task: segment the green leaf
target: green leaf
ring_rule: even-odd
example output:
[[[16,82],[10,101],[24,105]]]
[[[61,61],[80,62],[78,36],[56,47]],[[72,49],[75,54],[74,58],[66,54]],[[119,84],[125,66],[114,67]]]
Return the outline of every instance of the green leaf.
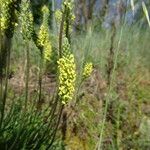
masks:
[[[143,10],[148,22],[150,28],[150,20],[149,16],[148,11],[144,2],[142,2],[142,4]]]

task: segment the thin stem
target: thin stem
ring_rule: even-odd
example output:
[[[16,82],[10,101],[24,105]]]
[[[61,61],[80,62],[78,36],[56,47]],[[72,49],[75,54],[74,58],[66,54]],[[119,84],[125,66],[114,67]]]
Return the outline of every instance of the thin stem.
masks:
[[[66,32],[65,30],[66,38],[67,38],[69,43],[71,42],[70,39],[69,27],[70,25],[70,20],[69,16],[70,12],[69,7],[68,9],[66,8],[67,9],[66,12],[65,23],[66,21]]]
[[[7,38],[7,41],[5,41],[9,43],[6,43],[6,47],[7,45],[6,50],[6,54],[7,52],[6,57],[7,55],[6,60],[6,66],[5,70],[6,74],[4,85],[4,92],[2,88],[2,96],[3,94],[2,99],[1,113],[0,124],[0,129],[2,126],[3,120],[4,118],[5,108],[7,96],[8,85],[8,81],[10,66],[10,56],[11,42],[11,38]],[[3,84],[2,87],[3,89]]]
[[[105,108],[104,113],[104,115],[102,123],[101,131],[100,132],[100,136],[98,144],[98,150],[101,150],[103,134],[105,125],[106,119],[108,108],[109,99],[111,98],[110,95],[113,88],[112,85],[112,81],[114,81],[115,74],[115,70],[116,68],[117,62],[119,51],[119,49],[122,37],[123,29],[123,28],[122,26],[120,33],[120,34],[119,38],[120,36],[116,50],[115,56],[114,59],[114,65],[112,71],[112,76],[110,82],[110,84],[108,92],[105,103],[106,104],[104,110]]]
[[[0,25],[0,109],[1,111],[1,107],[2,103],[1,105],[2,99],[2,94],[3,88],[2,84],[4,83],[2,83],[3,79],[2,81],[3,76],[2,78],[2,72],[3,68],[2,67],[2,62],[1,64],[2,60],[2,35],[1,26],[1,22]],[[0,8],[1,8],[1,7],[0,6]]]
[[[65,105],[61,104],[60,112],[58,118],[57,123],[55,127],[54,131],[52,135],[52,139],[50,143],[47,147],[46,150],[49,150],[53,143],[56,135],[57,131],[61,118],[64,107],[64,106]]]
[[[59,39],[59,58],[63,57],[62,56],[62,40],[64,27],[65,15],[66,10],[66,6],[65,5],[65,9],[63,13],[61,22],[60,26]]]
[[[25,94],[25,111],[27,108],[28,99],[29,93],[29,77],[30,63],[30,58],[29,54],[30,56],[29,47],[29,42],[26,42],[27,47],[26,52],[26,81],[25,85],[26,83]]]
[[[52,5],[51,10],[52,8],[52,31],[55,31],[53,32],[57,34],[56,28],[57,24],[56,26],[55,13],[55,0],[53,0],[51,1]]]
[[[116,125],[116,134],[117,138],[116,136],[117,149],[119,150],[120,146],[120,139],[119,134],[120,120],[120,109],[121,109],[119,105],[117,112],[117,116]]]
[[[113,27],[112,32],[111,39],[111,43],[109,51],[108,63],[107,70],[107,83],[109,87],[110,85],[112,72],[114,65],[114,43],[116,32],[116,28],[114,23],[113,25],[112,29]]]
[[[42,79],[43,65],[43,53],[41,50],[40,62],[40,66],[39,79],[39,100],[38,98],[37,108],[40,108],[40,104],[41,106],[40,102],[41,104],[42,94]]]
[[[45,131],[43,133],[41,137],[37,142],[37,145],[35,145],[35,148],[39,148],[38,147],[44,138],[47,132],[48,133],[50,128],[51,131],[53,123],[53,122],[55,118],[55,114],[57,107],[59,99],[58,101],[58,95],[57,95],[53,106],[52,107],[52,108],[48,116],[49,116],[49,122],[47,126]]]

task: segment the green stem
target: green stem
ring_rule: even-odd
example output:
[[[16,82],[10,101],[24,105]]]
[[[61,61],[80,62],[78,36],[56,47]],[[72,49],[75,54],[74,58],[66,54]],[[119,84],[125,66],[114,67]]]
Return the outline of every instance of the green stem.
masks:
[[[40,62],[40,66],[39,79],[39,97],[37,105],[37,108],[40,108],[40,104],[42,97],[42,74],[43,70],[42,72],[43,68],[42,70],[43,66],[43,52],[41,52]]]
[[[6,66],[5,71],[6,75],[4,83],[4,92],[3,89],[3,85],[1,82],[1,89],[2,87],[1,96],[2,94],[1,101],[1,111],[0,126],[1,129],[3,121],[4,118],[5,108],[7,96],[8,84],[9,73],[10,67],[10,56],[11,42],[11,38],[7,38],[5,39],[6,41],[6,45],[5,43],[6,49]]]
[[[65,15],[66,11],[66,7],[65,5],[65,9],[63,13],[61,22],[60,26],[59,39],[59,58],[63,57],[62,56],[62,40],[64,27],[65,16],[66,14]]]
[[[64,108],[64,106],[65,105],[61,104],[60,113],[59,111],[57,123],[54,130],[52,134],[52,138],[50,143],[47,147],[46,150],[49,150],[53,143],[55,139],[56,134],[58,129],[59,124],[61,120],[62,113]]]
[[[120,122],[120,109],[121,109],[119,105],[117,112],[117,116],[116,125],[116,134],[117,138],[116,136],[117,149],[119,150],[120,146],[120,138],[119,134]]]
[[[2,99],[2,89],[3,91],[2,82],[2,68],[3,70],[1,63],[2,65],[1,61],[2,63],[2,35],[1,26],[1,22],[0,25],[0,109],[1,111],[1,107],[2,103],[1,105]]]
[[[70,24],[70,20],[69,16],[70,12],[69,8],[66,8],[66,15],[65,19],[66,25],[66,32],[65,30],[66,38],[67,38],[69,43],[71,42],[70,39],[69,28]]]
[[[52,5],[52,8],[51,6],[52,12],[52,32],[53,30],[56,35],[57,33],[56,28],[57,24],[56,26],[55,13],[55,0],[53,0],[51,1]]]
[[[25,85],[26,83],[25,87],[26,85],[25,90],[25,111],[27,108],[28,99],[29,93],[29,77],[30,63],[30,58],[29,54],[30,56],[29,48],[29,44],[30,43],[26,42],[27,47],[26,52],[26,81]]]
[[[113,67],[112,72],[110,83],[110,84],[108,92],[105,103],[106,104],[104,110],[104,115],[102,123],[101,131],[100,132],[100,136],[98,144],[98,150],[99,150],[103,149],[101,148],[102,144],[103,133],[104,131],[106,119],[108,108],[109,101],[111,97],[110,96],[111,93],[113,88],[112,83],[113,85],[112,81],[114,81],[115,75],[115,71],[117,63],[118,56],[120,45],[121,39],[122,41],[123,28],[121,28],[119,41],[118,42],[115,55],[114,58],[114,63]]]

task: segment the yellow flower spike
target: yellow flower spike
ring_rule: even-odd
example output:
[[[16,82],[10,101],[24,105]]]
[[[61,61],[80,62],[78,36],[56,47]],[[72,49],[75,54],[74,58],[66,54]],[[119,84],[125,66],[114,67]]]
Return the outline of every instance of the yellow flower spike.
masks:
[[[86,63],[83,70],[83,79],[84,79],[88,78],[91,74],[93,70],[93,66],[91,62],[90,63]]]
[[[41,48],[42,46],[44,56],[44,60],[46,61],[50,61],[51,53],[51,48],[52,50],[51,45],[49,33],[48,21],[49,13],[49,9],[45,6],[44,5],[42,9],[43,15],[43,21],[41,26],[40,29],[38,36],[38,43]]]
[[[58,93],[61,100],[63,104],[67,104],[69,100],[70,100],[74,97],[73,96],[75,90],[76,74],[76,67],[73,54],[71,54],[70,50],[70,46],[67,40],[66,39],[63,45],[63,54],[62,58],[59,59],[57,63],[58,63],[59,77],[59,91]]]
[[[20,20],[21,24],[21,32],[24,39],[26,39],[30,40],[32,38],[33,30],[33,18],[32,13],[30,9],[30,4],[28,0],[23,0],[21,6]]]
[[[47,6],[43,6],[42,9],[43,14],[48,14],[49,12],[49,10]]]
[[[0,3],[1,10],[0,15],[1,30],[3,35],[5,33],[7,36],[12,37],[14,31],[15,23],[15,18],[14,20],[15,16],[15,7],[14,9],[15,2],[12,0],[1,0]]]
[[[73,12],[74,3],[73,0],[66,0],[63,2],[62,9],[62,10],[59,9],[55,11],[55,16],[57,24],[58,28],[59,27],[62,17],[63,13],[65,12],[65,8],[70,12],[67,17],[70,18],[69,21],[69,31],[72,32],[72,24],[73,24],[75,19],[75,15],[73,14],[74,10]],[[65,30],[67,26],[65,21],[64,23],[64,30]]]
[[[55,17],[58,24],[61,22],[62,14],[63,13],[59,10],[56,10],[55,13]]]

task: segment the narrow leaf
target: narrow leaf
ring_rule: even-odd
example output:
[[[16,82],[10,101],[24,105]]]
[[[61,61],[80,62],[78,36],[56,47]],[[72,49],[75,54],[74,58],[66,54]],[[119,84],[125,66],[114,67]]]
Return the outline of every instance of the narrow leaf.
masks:
[[[134,0],[130,0],[131,6],[133,12],[133,16],[135,11]]]
[[[144,2],[142,2],[142,4],[143,10],[148,22],[150,28],[150,20],[149,16],[148,11]]]

